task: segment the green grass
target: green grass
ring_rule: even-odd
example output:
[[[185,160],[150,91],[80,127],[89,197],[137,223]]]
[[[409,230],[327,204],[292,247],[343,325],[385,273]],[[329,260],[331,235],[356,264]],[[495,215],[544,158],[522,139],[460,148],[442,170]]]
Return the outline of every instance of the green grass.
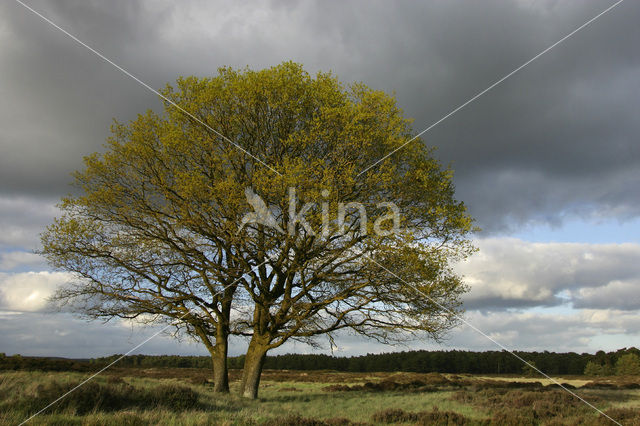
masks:
[[[315,419],[316,424],[339,424],[337,418],[368,424],[388,424],[374,422],[374,414],[378,413],[377,419],[400,419],[398,424],[415,424],[417,418],[432,424],[434,418],[442,419],[440,424],[452,424],[443,413],[450,412],[462,415],[466,424],[608,424],[592,410],[560,390],[540,387],[534,388],[507,382],[526,382],[515,378],[448,376],[402,373],[384,373],[374,374],[311,372],[266,372],[261,385],[259,400],[247,400],[234,394],[222,395],[214,393],[210,384],[203,384],[203,378],[210,374],[205,370],[155,369],[151,370],[113,369],[100,376],[30,422],[35,425],[142,425],[153,424],[180,425],[200,425],[204,424],[237,425],[258,424],[271,421],[270,425],[279,425],[287,418],[293,419],[289,424],[299,424],[305,420]],[[18,424],[86,377],[86,373],[5,371],[0,373],[0,424]],[[623,418],[623,424],[640,424],[640,389],[578,389],[576,391],[600,408]],[[393,390],[376,390],[365,382],[403,384]],[[232,392],[237,388],[239,374],[232,373]],[[562,381],[580,386],[580,379]],[[345,389],[343,385],[350,385],[360,390]],[[402,423],[402,419],[414,419]]]

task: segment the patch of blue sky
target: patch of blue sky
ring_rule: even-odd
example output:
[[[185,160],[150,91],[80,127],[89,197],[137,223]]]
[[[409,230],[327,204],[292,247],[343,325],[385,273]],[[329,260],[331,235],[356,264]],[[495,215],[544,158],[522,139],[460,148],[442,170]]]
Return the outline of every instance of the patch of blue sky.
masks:
[[[525,226],[518,231],[508,236],[532,242],[568,242],[602,244],[611,243],[640,243],[640,218],[623,221],[617,219],[601,220],[593,220],[574,218],[563,221],[562,225],[556,226],[545,224],[540,224]]]

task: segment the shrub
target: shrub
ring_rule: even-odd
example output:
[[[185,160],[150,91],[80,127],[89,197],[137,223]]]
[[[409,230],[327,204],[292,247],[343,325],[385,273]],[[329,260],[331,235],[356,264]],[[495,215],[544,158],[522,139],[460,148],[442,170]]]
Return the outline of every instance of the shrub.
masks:
[[[464,404],[468,404],[474,402],[476,398],[476,392],[470,392],[466,390],[462,390],[455,393],[449,398],[453,400]]]
[[[623,424],[634,425],[640,425],[640,410],[628,408],[612,408],[605,411],[605,415],[606,414],[617,421]],[[599,420],[601,424],[605,424],[610,425],[611,421],[603,416],[599,416]]]
[[[372,419],[374,422],[385,423],[397,423],[414,422],[418,420],[418,414],[406,412],[401,409],[385,409],[387,410],[378,411],[372,415]]]
[[[310,418],[303,417],[299,415],[290,415],[283,418],[269,420],[261,425],[266,426],[327,426],[327,423],[321,420]]]
[[[522,367],[522,371],[525,376],[532,377],[537,376],[540,374],[538,373],[536,363],[530,360]]]
[[[581,387],[581,389],[608,389],[613,390],[617,388],[617,385],[612,383],[590,382],[588,382]]]
[[[605,376],[612,375],[613,371],[612,367],[608,364],[599,364],[593,361],[589,361],[585,367],[584,374],[590,376]]]
[[[178,411],[192,409],[198,405],[198,394],[190,388],[173,385],[162,385],[148,389],[138,389],[126,383],[106,384],[91,381],[79,387],[47,409],[47,413],[73,412],[77,415],[83,415],[95,411],[112,412],[129,408],[153,409],[159,406]],[[76,387],[80,383],[72,383],[62,384],[55,381],[37,385],[35,394],[27,395],[21,395],[10,408],[29,414],[39,411]]]
[[[192,384],[201,386],[205,386],[209,384],[209,382],[206,378],[201,376],[196,376],[198,377],[193,377],[188,381]]]
[[[120,376],[108,376],[106,380],[106,383],[110,385],[119,385],[127,383],[121,378],[123,377]]]
[[[399,409],[390,409],[379,411],[372,416],[372,421],[379,423],[406,423],[411,422],[420,425],[464,425],[468,423],[468,419],[464,415],[449,411],[439,411],[436,407],[434,410],[415,413],[409,412]]]
[[[134,392],[134,388],[127,385],[120,386],[108,385],[102,385],[96,382],[88,382],[67,395],[46,410],[50,412],[72,411],[79,415],[95,411],[116,411],[130,405]],[[25,395],[15,404],[13,408],[29,413],[37,412],[50,404],[76,387],[78,383],[61,384],[54,381],[49,383],[37,385],[35,395]]]
[[[615,365],[615,371],[616,375],[640,375],[640,357],[634,353],[631,353],[620,356],[618,360]]]
[[[494,414],[490,421],[490,425],[511,426],[537,426],[538,424],[532,412],[527,412],[512,410],[500,410]]]
[[[367,424],[357,422],[353,422],[346,418],[332,418],[325,420],[324,424],[325,423],[328,426],[360,426],[360,425],[364,426]]]
[[[432,392],[439,390],[436,387],[427,385],[427,383],[419,380],[415,380],[405,383],[400,383],[389,380],[385,380],[376,383],[372,382],[367,382],[362,385],[356,385],[350,386],[337,384],[324,387],[323,390],[330,392],[366,391],[373,392],[391,391]]]
[[[488,420],[491,425],[530,425],[547,424],[554,421],[560,424],[575,424],[574,419],[583,416],[589,416],[593,414],[591,410],[578,399],[566,392],[557,388],[549,387],[529,389],[521,389],[499,388],[484,388],[475,392],[463,391],[455,393],[450,397],[455,401],[489,409],[492,414],[492,418]],[[594,403],[602,399],[594,395],[589,395],[589,402]]]
[[[460,414],[454,412],[448,411],[439,411],[437,408],[430,412],[422,412],[418,414],[419,418],[418,425],[441,425],[445,426],[450,425],[465,425],[469,422],[466,417]]]
[[[447,385],[453,383],[443,375],[439,373],[428,373],[423,377],[423,381],[425,384],[434,385]]]
[[[196,407],[198,403],[198,395],[192,388],[174,385],[160,385],[149,390],[148,395],[153,404],[170,409],[179,411],[192,409]]]

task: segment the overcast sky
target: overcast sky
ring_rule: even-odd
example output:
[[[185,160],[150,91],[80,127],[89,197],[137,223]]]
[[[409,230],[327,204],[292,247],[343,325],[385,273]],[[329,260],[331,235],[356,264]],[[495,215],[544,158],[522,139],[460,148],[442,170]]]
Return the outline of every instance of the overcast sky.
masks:
[[[627,347],[640,339],[640,93],[640,3],[627,0],[424,135],[424,143],[437,147],[436,156],[454,169],[458,198],[464,201],[483,230],[477,236],[478,254],[458,268],[471,288],[466,298],[465,319],[505,346],[516,349],[592,352]],[[394,93],[417,133],[613,4],[613,0],[570,2],[523,0],[357,2],[234,2],[28,1],[29,5],[148,84],[159,89],[180,75],[209,76],[221,66],[263,68],[289,60],[301,62],[309,72],[332,70],[345,82],[362,81],[374,88]],[[32,250],[38,247],[38,235],[56,214],[55,203],[69,191],[70,172],[82,168],[82,156],[101,150],[113,118],[126,121],[149,108],[159,109],[158,97],[19,4],[11,0],[0,3],[0,313],[0,353],[86,357],[125,352],[154,331],[121,323],[86,323],[65,314],[47,314],[44,299],[69,276],[49,268]],[[463,326],[441,344],[420,340],[409,345],[413,348],[498,349],[489,339]],[[200,346],[159,336],[138,351],[144,353],[205,353]],[[357,354],[398,349],[340,335],[338,354]],[[312,352],[301,344],[287,346],[279,351]],[[240,353],[245,343],[235,340],[231,353]]]

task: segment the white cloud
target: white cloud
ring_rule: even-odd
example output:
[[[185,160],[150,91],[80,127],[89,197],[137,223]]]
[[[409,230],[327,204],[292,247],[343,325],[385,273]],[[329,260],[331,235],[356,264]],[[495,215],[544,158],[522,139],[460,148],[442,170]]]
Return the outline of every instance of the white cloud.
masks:
[[[598,244],[534,243],[508,238],[478,240],[480,251],[459,268],[472,288],[466,303],[466,320],[495,340],[510,349],[591,352],[600,349],[616,349],[638,339],[640,315],[630,309],[638,303],[635,291],[640,282],[640,266],[634,260],[640,253],[640,246],[636,244]],[[80,328],[81,322],[66,315],[49,315],[35,314],[46,306],[46,299],[58,286],[71,279],[70,273],[44,272],[0,273],[0,310],[8,333],[10,326],[16,328],[0,341],[10,344],[14,351],[29,354],[65,355],[76,345],[77,355],[90,353],[95,356],[126,350],[138,343],[136,336],[149,336],[155,328],[135,326],[126,321]],[[410,342],[406,345],[384,345],[340,332],[336,339],[338,346],[337,355],[354,355],[363,353],[413,349],[448,349],[499,350],[500,346],[463,324],[452,332],[442,345],[426,339]],[[189,344],[189,349],[178,349],[181,343],[174,343],[165,336],[159,336],[151,346],[141,348],[140,352],[199,353],[202,347]],[[115,349],[101,346],[93,352],[83,343],[90,329],[109,337]],[[317,351],[303,344],[290,342],[278,349],[276,353]],[[241,353],[247,342],[234,338],[231,353]],[[562,306],[521,310],[513,308],[546,304]],[[20,260],[19,254],[5,257],[4,263]],[[583,309],[573,309],[567,306],[567,300]],[[47,328],[47,333],[35,332],[42,327]],[[25,312],[20,315],[8,315],[13,312]]]
[[[559,293],[566,292],[570,301],[585,307],[632,309],[640,305],[637,297],[631,298],[640,281],[640,245],[628,243],[618,244],[564,243],[534,243],[512,238],[493,238],[478,240],[479,252],[462,264],[457,265],[457,271],[465,275],[465,282],[472,288],[465,300],[468,309],[508,308],[530,306],[551,306],[566,303],[566,299],[559,297]],[[599,296],[608,295],[605,300]]]
[[[18,354],[37,356],[96,357],[125,353],[158,331],[160,327],[128,328],[121,327],[116,320],[105,324],[99,321],[90,322],[74,318],[68,314],[48,314],[29,312],[11,315],[0,313],[0,351],[10,354]],[[204,345],[191,343],[187,340],[177,341],[164,334],[159,334],[132,353],[157,354],[207,355]]]
[[[628,346],[630,341],[637,341],[640,336],[640,314],[634,312],[617,310],[575,310],[555,308],[549,311],[535,312],[528,311],[516,312],[505,311],[482,313],[476,311],[466,314],[466,320],[498,342],[511,350],[549,350],[560,351],[593,352],[600,349],[612,350]],[[475,350],[501,350],[496,344],[467,326],[463,326],[452,333],[448,343],[451,347]],[[608,346],[603,348],[599,337],[616,335],[616,338],[609,339]]]
[[[52,295],[56,288],[68,281],[72,278],[71,274],[63,272],[53,272],[44,271],[40,272],[8,273],[0,273],[0,309],[12,311],[23,311],[34,312],[42,310],[47,306],[47,298]]]
[[[601,349],[612,350],[630,346],[630,342],[640,339],[640,314],[628,311],[592,309],[588,310],[575,310],[564,308],[554,308],[537,311],[506,311],[486,312],[472,311],[465,314],[465,320],[491,338],[490,339],[465,324],[451,331],[443,342],[437,343],[425,337],[411,341],[405,344],[387,345],[342,332],[336,334],[337,349],[334,354],[344,356],[396,351],[425,349],[430,350],[471,350],[482,351],[503,349],[496,342],[510,350],[574,352],[594,352]],[[273,353],[297,352],[302,353],[318,352],[331,353],[327,345],[319,351],[301,343],[289,342]]]
[[[514,312],[470,312],[465,316],[469,322],[510,350],[594,352],[598,350],[614,350],[629,346],[640,338],[640,314],[628,311],[600,310],[595,309],[578,311]],[[0,312],[0,345],[5,353],[20,353],[26,355],[45,355],[79,357],[94,357],[126,352],[156,332],[161,327],[123,327],[119,321],[106,323],[81,321],[67,314],[16,313]],[[502,350],[495,343],[468,327],[463,325],[450,333],[449,338],[440,345],[426,338],[413,340],[405,345],[386,345],[343,332],[336,334],[337,349],[333,354],[341,356],[419,349],[442,350],[460,349],[473,350]],[[138,349],[135,353],[158,354],[207,354],[203,345],[187,340],[177,341],[164,334],[160,334]],[[327,344],[321,350],[291,341],[271,353],[331,353]],[[246,349],[246,339],[234,338],[230,342],[230,355],[241,355]]]
[[[635,310],[640,308],[640,279],[633,279],[624,281],[614,280],[602,286],[581,288],[576,290],[571,293],[574,299],[574,305],[579,308],[583,307],[602,308],[604,309],[612,307],[617,307],[623,309]]]

